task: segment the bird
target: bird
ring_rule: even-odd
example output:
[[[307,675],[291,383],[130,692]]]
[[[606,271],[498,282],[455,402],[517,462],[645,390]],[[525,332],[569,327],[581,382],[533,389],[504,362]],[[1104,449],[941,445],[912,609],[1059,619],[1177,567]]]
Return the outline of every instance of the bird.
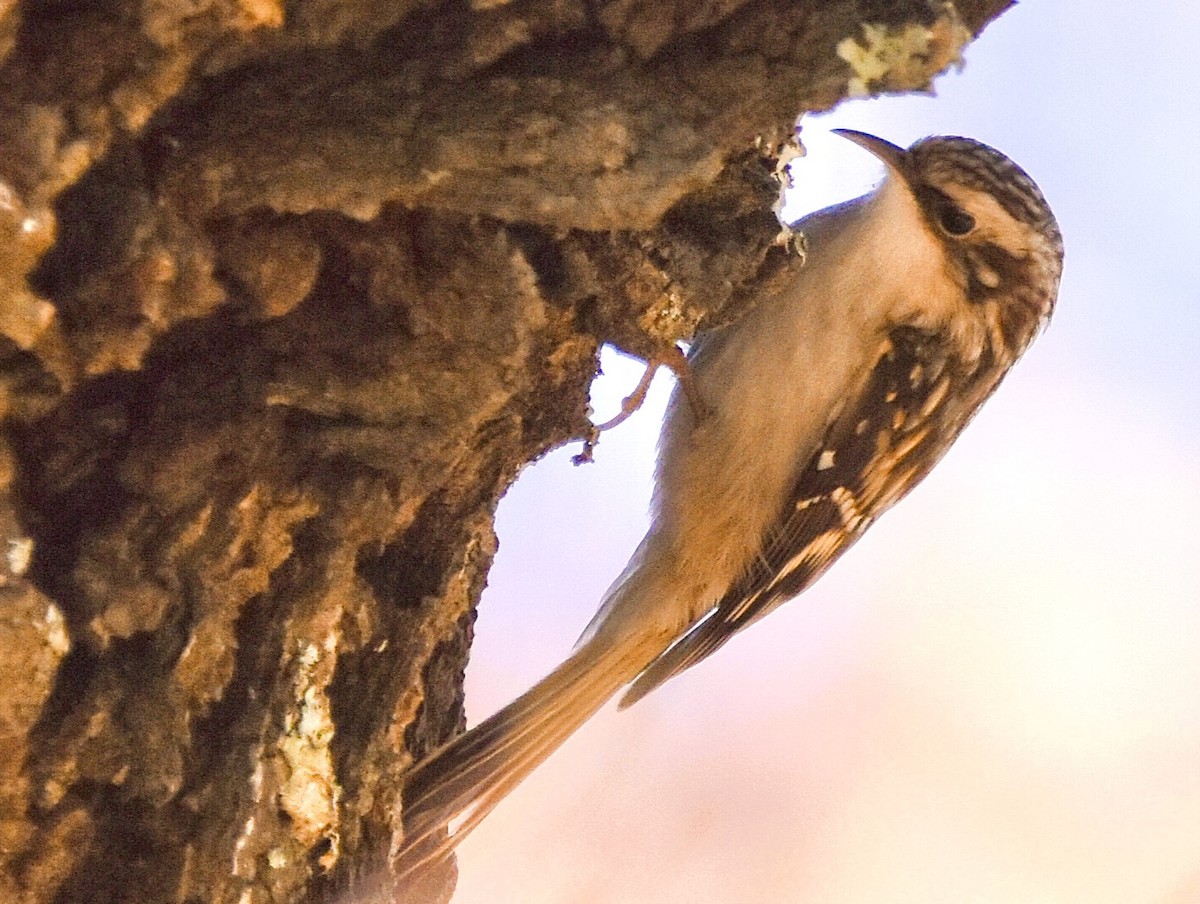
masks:
[[[972,138],[933,135],[904,148],[862,131],[834,130],[884,163],[884,178],[874,190],[856,199],[816,212],[792,225],[807,238],[808,259],[788,285],[774,288],[731,324],[696,334],[686,362],[702,411],[677,384],[663,421],[649,529],[566,661],[515,701],[418,762],[406,774],[402,797],[403,836],[391,849],[393,870],[401,881],[445,857],[500,801],[602,706],[621,691],[623,709],[710,655],[736,634],[811,586],[872,524],[928,474],[1048,321],[1056,303],[1063,262],[1063,236],[1042,192],[1025,171],[1001,152]]]

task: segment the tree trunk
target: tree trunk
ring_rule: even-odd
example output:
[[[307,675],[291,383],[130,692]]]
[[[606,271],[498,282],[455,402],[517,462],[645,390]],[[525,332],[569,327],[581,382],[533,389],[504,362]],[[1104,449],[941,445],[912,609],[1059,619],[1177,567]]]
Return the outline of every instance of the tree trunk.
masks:
[[[461,681],[477,602],[495,549],[493,509],[521,467],[556,445],[590,437],[586,394],[605,341],[646,357],[736,314],[771,282],[789,278],[802,261],[777,237],[775,155],[802,111],[826,109],[852,93],[923,89],[1007,1],[630,0],[246,0],[211,4],[0,1],[0,372],[3,376],[2,505],[7,557],[0,586],[0,899],[15,902],[290,902],[333,898],[372,875],[371,894],[389,898],[379,870],[403,823],[397,788],[408,764],[463,727]],[[449,873],[434,879],[432,900],[447,900],[454,881]]]

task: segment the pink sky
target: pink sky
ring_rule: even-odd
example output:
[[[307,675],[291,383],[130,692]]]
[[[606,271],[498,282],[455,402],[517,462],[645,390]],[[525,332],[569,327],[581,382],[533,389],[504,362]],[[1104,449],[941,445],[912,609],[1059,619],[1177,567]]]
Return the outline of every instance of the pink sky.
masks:
[[[1056,320],[939,468],[812,589],[628,712],[603,711],[500,807],[461,848],[458,904],[790,902],[829,904],[1185,904],[1200,901],[1200,385],[1196,368],[1200,342],[1200,118],[1194,111],[1200,12],[1190,3],[1158,3],[1132,11],[1116,4],[1024,4],[1001,19],[967,53],[967,69],[938,83],[940,97],[852,104],[805,127],[810,154],[797,173],[811,205],[837,200],[864,188],[860,151],[823,133],[836,126],[862,128],[903,144],[930,132],[971,134],[1009,153],[1038,180],[1057,213],[1067,241],[1067,265]],[[568,448],[529,469],[500,507],[501,550],[481,612],[468,680],[468,711],[474,722],[521,692],[563,657],[644,529],[654,442],[668,381],[662,377],[653,404],[601,442],[594,466],[571,468]],[[636,382],[639,366],[610,355],[595,394],[599,418]]]

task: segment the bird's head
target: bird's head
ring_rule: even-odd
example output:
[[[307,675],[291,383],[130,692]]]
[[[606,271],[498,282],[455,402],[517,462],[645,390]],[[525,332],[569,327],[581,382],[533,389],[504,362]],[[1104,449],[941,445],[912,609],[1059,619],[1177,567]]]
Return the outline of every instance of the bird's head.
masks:
[[[927,228],[945,248],[947,261],[972,302],[997,304],[1007,344],[1018,354],[1049,316],[1056,300],[1064,249],[1060,229],[1041,191],[1025,171],[1001,152],[971,138],[938,136],[922,139],[905,149],[870,134],[841,128],[834,132],[866,149],[885,164],[890,175],[905,188],[917,204]]]

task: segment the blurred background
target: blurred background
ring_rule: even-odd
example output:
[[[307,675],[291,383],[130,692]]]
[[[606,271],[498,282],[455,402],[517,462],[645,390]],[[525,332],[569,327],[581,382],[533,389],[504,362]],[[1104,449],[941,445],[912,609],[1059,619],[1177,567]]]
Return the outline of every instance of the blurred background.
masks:
[[[820,904],[1200,903],[1200,180],[1198,107],[1200,4],[1025,3],[999,19],[966,53],[966,68],[937,82],[938,96],[855,102],[802,124],[808,156],[795,165],[795,215],[860,193],[882,174],[873,158],[827,131],[838,126],[862,129],[904,145],[932,133],[973,135],[1012,156],[1038,181],[1059,217],[1068,251],[1056,319],[932,476],[867,535],[816,587],[626,713],[607,708],[510,797],[461,848],[458,904],[816,902]],[[663,374],[644,410],[601,442],[593,465],[574,469],[565,448],[526,471],[499,509],[501,548],[482,607],[467,681],[472,724],[515,697],[563,658],[645,529],[656,436],[671,378]],[[613,413],[642,371],[638,364],[608,353],[593,395],[598,421]]]

